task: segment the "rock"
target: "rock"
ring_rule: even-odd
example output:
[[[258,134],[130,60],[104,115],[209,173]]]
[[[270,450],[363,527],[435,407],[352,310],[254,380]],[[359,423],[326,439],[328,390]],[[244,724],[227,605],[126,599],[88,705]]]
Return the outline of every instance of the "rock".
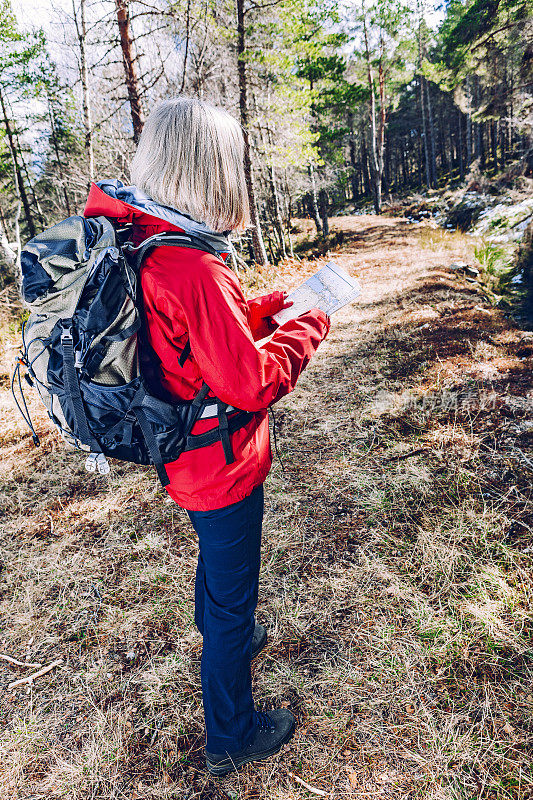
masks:
[[[457,262],[449,265],[449,269],[463,273],[470,278],[475,279],[479,278],[479,270],[463,262]]]
[[[446,219],[447,225],[459,229],[465,233],[481,215],[487,204],[486,198],[482,195],[475,192],[466,192],[460,202],[451,208],[448,212]]]
[[[493,243],[501,244],[518,242],[523,238],[528,226],[533,220],[533,197],[517,203],[510,198],[504,198],[500,202],[485,209],[480,215],[473,231],[474,235],[485,239]]]

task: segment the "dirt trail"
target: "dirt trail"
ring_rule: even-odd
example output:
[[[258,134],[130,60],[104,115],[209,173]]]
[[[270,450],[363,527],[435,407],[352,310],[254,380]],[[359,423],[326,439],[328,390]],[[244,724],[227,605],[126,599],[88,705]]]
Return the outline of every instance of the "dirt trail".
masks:
[[[27,695],[24,688],[4,691],[0,711],[5,730],[0,745],[0,797],[114,800],[119,798],[299,800],[311,795],[295,775],[329,798],[519,799],[532,797],[531,758],[533,719],[531,472],[533,465],[532,379],[533,336],[517,330],[486,299],[482,287],[447,268],[453,261],[473,262],[473,243],[468,237],[394,219],[365,216],[333,219],[330,256],[363,282],[362,300],[335,315],[331,332],[294,392],[276,407],[277,437],[284,468],[276,459],[267,487],[262,576],[258,619],[268,625],[270,645],[254,666],[254,693],[264,707],[289,706],[299,719],[296,737],[278,758],[216,782],[203,769],[199,656],[202,643],[193,626],[193,578],[197,544],[185,514],[166,501],[150,470],[115,464],[109,479],[85,475],[79,455],[66,452],[54,433],[44,435],[41,450],[33,450],[3,391],[0,430],[2,453],[0,503],[4,506],[0,585],[1,652],[45,665],[62,656],[64,664],[39,680]],[[294,286],[318,267],[312,258],[254,278],[249,291]],[[1,668],[0,687],[27,673],[23,668]]]

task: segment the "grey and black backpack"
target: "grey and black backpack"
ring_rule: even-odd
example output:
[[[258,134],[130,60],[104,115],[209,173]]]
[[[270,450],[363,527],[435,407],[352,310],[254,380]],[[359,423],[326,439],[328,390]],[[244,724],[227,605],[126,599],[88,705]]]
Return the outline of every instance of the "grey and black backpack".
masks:
[[[143,258],[154,248],[161,245],[198,249],[219,256],[213,248],[199,237],[186,233],[162,233],[147,239],[137,248],[127,241],[128,229],[117,230],[106,217],[88,218],[73,216],[33,238],[22,251],[22,295],[31,313],[22,332],[22,351],[13,376],[12,387],[16,402],[32,432],[34,443],[39,443],[22,391],[21,371],[25,368],[25,380],[36,388],[50,418],[67,442],[88,454],[86,465],[90,471],[108,472],[106,456],[141,464],[154,464],[162,484],[169,484],[165,464],[175,461],[182,452],[221,442],[227,463],[233,462],[230,434],[250,422],[254,414],[235,409],[215,398],[206,398],[210,388],[205,383],[191,402],[177,402],[166,396],[157,381],[158,359],[150,349],[144,332],[139,273]],[[218,418],[217,426],[203,434],[191,435],[191,431],[198,418]],[[191,353],[188,341],[179,359],[181,367]],[[21,397],[15,397],[17,386]]]

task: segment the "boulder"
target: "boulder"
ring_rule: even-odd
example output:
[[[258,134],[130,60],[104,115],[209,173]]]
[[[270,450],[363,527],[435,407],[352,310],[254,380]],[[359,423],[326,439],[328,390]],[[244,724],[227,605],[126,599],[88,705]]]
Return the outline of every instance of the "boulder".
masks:
[[[481,194],[474,192],[466,192],[463,196],[460,202],[454,206],[448,211],[446,219],[447,226],[453,227],[464,232],[467,231],[480,216],[486,207],[487,203],[486,198]]]

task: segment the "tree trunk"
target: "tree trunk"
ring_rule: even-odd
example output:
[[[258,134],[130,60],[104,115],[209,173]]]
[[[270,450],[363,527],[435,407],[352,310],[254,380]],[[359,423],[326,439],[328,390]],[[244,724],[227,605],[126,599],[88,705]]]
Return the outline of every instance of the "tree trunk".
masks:
[[[500,119],[498,124],[499,124],[500,151],[500,169],[504,169],[507,162],[506,143],[506,123],[504,119]]]
[[[284,232],[283,220],[279,198],[275,173],[273,165],[270,163],[268,170],[271,196],[274,213],[274,224],[277,231],[281,249],[282,256],[285,258],[287,254]]]
[[[183,92],[185,84],[189,49],[190,37],[191,6],[191,0],[188,0],[187,5],[186,17],[185,36],[185,49],[183,63],[183,67],[182,78],[179,93],[180,94]]]
[[[466,117],[466,164],[467,168],[471,163],[472,161],[472,124],[471,115],[468,111]],[[466,81],[466,86],[468,97],[469,107],[471,107],[469,85],[470,87],[470,82],[468,77]]]
[[[371,145],[372,157],[370,160],[370,170],[372,178],[374,201],[374,207],[376,214],[381,213],[382,204],[381,197],[382,163],[382,150],[380,160],[380,155],[381,135],[379,142],[376,118],[375,88],[368,42],[368,32],[364,5],[363,8],[363,24],[368,86],[369,86],[370,104]],[[380,96],[381,98],[382,84],[382,77],[381,60],[380,62]],[[384,128],[380,133],[384,133]],[[380,111],[384,112],[383,107]]]
[[[454,174],[454,169],[457,163],[456,150],[451,125],[448,132],[449,140],[450,157],[449,168],[449,176],[450,180],[453,180]]]
[[[82,93],[82,108],[85,137],[85,148],[87,160],[89,176],[89,182],[94,181],[94,159],[92,129],[92,117],[90,100],[89,95],[89,87],[88,70],[86,54],[86,25],[85,8],[86,0],[80,0],[80,23],[78,20],[75,0],[72,0],[73,14],[73,18],[80,51],[80,74]]]
[[[292,217],[292,199],[288,184],[287,176],[285,171],[284,182],[285,196],[287,199],[287,206],[286,225],[287,237],[289,245],[289,253],[292,259],[294,257],[294,253],[292,237],[291,233]]]
[[[274,227],[278,235],[281,252],[283,258],[287,257],[283,220],[283,216],[279,197],[278,186],[274,166],[270,157],[268,167],[268,179],[271,199],[273,210],[273,217]],[[273,149],[272,132],[268,127],[266,133],[266,137],[271,153]],[[263,142],[263,147],[265,150],[265,141],[262,128],[260,128]]]
[[[356,153],[356,145],[355,136],[353,128],[353,118],[351,114],[349,116],[349,122],[350,134],[349,143],[350,165],[351,165],[350,180],[353,198],[353,202],[355,202],[359,194],[358,187],[358,178],[357,171],[358,165]]]
[[[7,113],[4,97],[0,86],[0,107],[2,111],[3,121],[5,127],[8,144],[13,167],[13,174],[16,194],[21,203],[24,210],[24,214],[30,238],[34,237],[36,233],[36,229],[24,183],[23,180],[21,166],[19,160],[19,155],[15,141],[15,139]]]
[[[427,105],[428,121],[429,154],[430,164],[431,187],[436,188],[437,186],[437,175],[435,149],[435,139],[434,126],[431,101],[428,81],[424,78]]]
[[[361,135],[361,154],[362,168],[364,191],[365,196],[371,194],[371,188],[369,172],[368,155],[367,147],[366,142],[366,138],[364,130]]]
[[[0,248],[2,252],[8,268],[8,273],[9,277],[14,277],[15,267],[18,261],[20,254],[20,236],[17,240],[17,250],[14,250],[9,241],[4,216],[2,211],[0,208]],[[1,277],[0,279],[0,285],[2,282]],[[20,208],[20,201],[19,203],[19,210]]]
[[[319,193],[319,207],[320,215],[322,223],[322,234],[325,239],[329,234],[328,206],[328,200],[326,191],[322,188]]]
[[[451,152],[449,160],[446,148],[447,140],[445,134],[445,126],[443,116],[442,101],[438,105],[438,146],[440,157],[440,169],[441,173],[448,173],[448,176],[451,180]]]
[[[59,146],[57,138],[57,131],[54,112],[51,103],[50,97],[48,94],[48,111],[51,128],[51,137],[56,158],[59,179],[65,203],[66,212],[69,217],[71,216],[71,209],[65,181],[63,165],[60,155]]]
[[[427,126],[423,83],[424,79],[421,73],[419,76],[419,88],[420,112],[422,123],[422,133],[424,156],[426,183],[427,188],[430,189],[432,185],[431,177]]]
[[[462,131],[462,115],[460,110],[458,110],[457,115],[458,120],[456,137],[457,141],[458,162],[459,172],[459,176],[461,181],[463,180],[465,173],[463,154]]]
[[[133,127],[133,139],[137,144],[144,124],[144,115],[142,107],[135,57],[133,55],[133,44],[129,11],[129,0],[115,0],[116,6],[119,31],[126,85],[127,89]]]
[[[385,139],[384,150],[384,162],[383,185],[383,190],[387,196],[389,202],[392,202],[391,189],[392,180],[391,169],[391,149],[388,135]]]
[[[352,192],[352,201],[354,202],[357,200],[359,192],[359,183],[357,171],[358,164],[357,164],[355,140],[352,135],[349,142],[350,162],[351,168],[350,181]]]
[[[257,263],[265,266],[269,264],[263,239],[255,196],[250,149],[248,122],[247,78],[246,74],[245,43],[244,0],[236,0],[237,16],[237,59],[239,94],[239,104],[240,118],[244,139],[244,169],[249,201],[254,259]]]
[[[402,187],[405,188],[408,186],[409,180],[409,168],[407,159],[406,154],[406,144],[403,137],[400,142],[401,152],[401,163],[402,183]]]
[[[322,224],[319,213],[318,201],[314,168],[313,164],[309,164],[308,170],[311,181],[310,204],[310,210],[311,216],[315,224],[318,234],[322,233]]]
[[[498,169],[497,143],[497,121],[492,121],[490,125],[491,147],[493,166],[494,172],[496,173]]]

